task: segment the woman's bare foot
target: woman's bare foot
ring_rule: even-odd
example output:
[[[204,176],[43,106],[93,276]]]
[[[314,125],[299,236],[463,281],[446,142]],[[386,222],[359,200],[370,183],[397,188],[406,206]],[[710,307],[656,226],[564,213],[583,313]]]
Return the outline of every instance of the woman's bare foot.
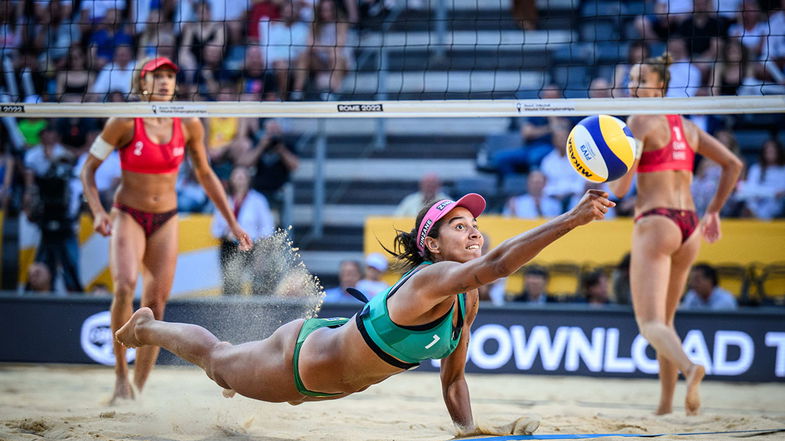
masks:
[[[693,364],[688,370],[685,375],[687,386],[687,390],[685,402],[686,415],[691,416],[698,415],[700,410],[701,403],[699,389],[700,384],[705,375],[705,368],[700,365]]]
[[[135,397],[134,391],[130,383],[127,378],[117,378],[115,386],[114,392],[109,402],[109,405],[113,405],[117,404],[121,400],[133,400]]]
[[[663,404],[661,403],[658,407],[655,413],[655,415],[664,415],[672,413],[672,406],[669,404]]]
[[[150,320],[154,320],[154,316],[152,310],[147,307],[142,307],[133,314],[126,324],[125,324],[114,334],[117,341],[127,347],[131,347],[135,348],[145,345],[138,340],[136,333],[139,327]]]

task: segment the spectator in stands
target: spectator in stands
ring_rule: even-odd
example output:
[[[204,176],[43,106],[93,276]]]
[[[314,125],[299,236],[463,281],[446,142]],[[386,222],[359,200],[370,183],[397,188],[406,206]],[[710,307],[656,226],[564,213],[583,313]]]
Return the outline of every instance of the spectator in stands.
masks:
[[[241,252],[237,241],[223,216],[216,211],[212,223],[212,235],[221,240],[220,249],[220,261],[223,277],[223,295],[242,294],[244,276],[251,274],[253,293],[261,293],[264,289],[264,271],[257,267],[257,259],[266,257],[257,252]],[[231,174],[230,182],[229,203],[240,225],[250,236],[256,247],[258,240],[273,234],[275,227],[271,211],[266,199],[262,194],[250,188],[251,174],[247,167],[235,167]]]
[[[528,117],[523,120],[521,127],[521,136],[524,142],[523,148],[516,148],[500,150],[492,157],[492,163],[501,176],[504,177],[514,173],[539,167],[542,160],[552,149],[551,139],[555,128],[570,124],[566,118],[554,117]],[[563,98],[562,90],[556,85],[552,84],[543,88],[540,92],[540,99],[558,99]]]
[[[687,49],[686,40],[683,38],[670,38],[667,44],[667,51],[673,59],[672,63],[670,67],[670,83],[669,81],[666,97],[690,97],[696,95],[702,83],[702,75],[699,69],[691,62]]]
[[[527,180],[527,193],[522,195],[511,197],[507,202],[503,211],[505,216],[529,219],[548,217],[555,217],[562,213],[562,205],[559,200],[544,194],[547,178],[542,172],[536,170],[529,173]]]
[[[589,98],[612,98],[612,87],[610,83],[605,78],[599,77],[592,80],[590,84],[589,91]]]
[[[81,0],[81,7],[80,14],[82,23],[93,24],[97,24],[104,20],[107,14],[112,14],[108,11],[118,8],[118,6],[122,6],[122,9],[117,9],[117,16],[121,16],[125,9],[126,1],[108,0]]]
[[[252,187],[266,197],[275,212],[280,213],[283,203],[283,187],[291,180],[291,175],[299,166],[299,160],[295,147],[285,139],[282,127],[276,119],[267,119],[264,124],[264,133],[256,146],[247,151],[238,163],[250,167],[255,167],[256,171],[253,180]]]
[[[369,253],[365,259],[365,277],[357,283],[357,289],[363,293],[369,299],[386,290],[390,286],[381,279],[388,267],[388,263],[386,257],[379,253]]]
[[[532,0],[512,0],[512,14],[521,29],[525,31],[537,30],[538,13],[536,1]]]
[[[10,3],[4,3],[4,14],[0,14],[0,57],[8,56],[14,58],[18,49],[23,44],[23,29],[22,22],[18,16],[20,9],[19,7],[10,7]]]
[[[87,58],[83,49],[78,44],[74,44],[69,49],[65,64],[62,70],[58,71],[56,78],[57,86],[57,96],[61,101],[72,102],[79,102],[85,99],[95,80],[95,73],[87,67]]]
[[[644,40],[637,40],[630,43],[628,50],[626,63],[620,64],[615,67],[614,74],[612,96],[617,98],[629,96],[628,86],[629,74],[631,67],[642,62],[650,56],[649,48]]]
[[[126,96],[131,92],[131,82],[135,65],[132,58],[133,54],[131,46],[121,45],[116,48],[114,55],[113,62],[105,65],[98,75],[91,90],[92,100],[96,100],[103,101],[107,99],[109,94],[116,91],[121,93]]]
[[[720,165],[707,157],[701,157],[696,169],[691,186],[693,198],[698,215],[702,216],[705,212],[714,194],[721,175],[722,169]],[[738,144],[733,134],[730,130],[721,130],[716,133],[715,137],[732,152],[739,157],[739,149]],[[721,215],[728,216],[735,216],[740,211],[739,207],[740,202],[738,198],[738,193],[733,193],[730,197],[721,211]]]
[[[210,3],[206,0],[199,0],[193,5],[197,20],[185,22],[182,28],[179,61],[184,72],[194,72],[217,67],[220,71],[221,61],[225,40],[224,24],[213,19]],[[214,60],[217,55],[219,61]],[[214,71],[213,76],[219,73]]]
[[[11,142],[0,142],[0,211],[6,214],[13,195],[13,186],[15,174],[16,160],[10,150],[11,146]]]
[[[340,263],[339,272],[339,286],[329,289],[325,293],[324,302],[339,302],[354,301],[355,298],[348,293],[347,289],[352,288],[356,289],[356,285],[363,278],[362,268],[359,262],[352,260],[345,260]]]
[[[524,270],[524,285],[522,293],[512,298],[511,301],[516,302],[524,302],[532,304],[536,304],[555,303],[556,299],[547,294],[547,287],[549,279],[549,274],[546,268],[538,265],[527,265]]]
[[[768,27],[771,31],[765,43],[762,58],[764,67],[760,75],[764,79],[776,82],[780,87],[770,92],[774,93],[785,94],[782,88],[785,87],[785,45],[785,27],[785,0],[780,0],[780,8],[771,12],[768,23]]]
[[[257,124],[257,120],[250,118],[228,117],[212,117],[204,119],[206,146],[211,165],[217,176],[224,182],[228,180],[234,166],[251,147],[251,141],[249,135],[252,126]],[[217,101],[237,101],[238,97],[237,87],[231,83],[224,83],[221,87],[217,97]]]
[[[736,310],[738,306],[736,299],[733,295],[726,290],[718,286],[718,275],[716,269],[710,265],[705,263],[698,263],[693,266],[688,283],[689,289],[680,305],[680,309],[685,310],[712,310],[716,311],[725,310]]]
[[[746,179],[742,183],[738,192],[738,197],[744,201],[744,211],[746,215],[761,219],[770,219],[782,216],[785,202],[785,152],[781,143],[773,139],[769,139],[764,144],[760,152],[759,162],[750,166]]]
[[[72,10],[70,1],[50,2],[33,2],[37,21],[34,32],[35,38],[33,44],[40,53],[41,63],[49,71],[55,70],[62,65],[72,43],[78,42],[81,36],[78,27],[71,22]]]
[[[736,38],[730,38],[726,42],[723,48],[719,62],[714,64],[711,84],[712,88],[712,95],[737,95],[740,88],[748,76],[752,76],[752,72],[748,69],[749,63],[747,51],[746,47]]]
[[[767,37],[770,33],[769,24],[765,21],[757,0],[744,0],[739,13],[737,22],[729,27],[728,32],[729,37],[738,38],[747,49],[751,60],[760,60]]]
[[[555,129],[552,136],[552,146],[551,151],[542,161],[540,169],[546,178],[545,194],[558,200],[562,205],[562,212],[564,211],[572,199],[577,195],[583,194],[584,191],[585,181],[581,176],[576,173],[566,158],[566,144],[569,133],[569,128],[562,125]]]
[[[160,13],[160,9],[154,9],[149,12],[149,21],[144,28],[143,32],[138,36],[137,53],[137,59],[161,57],[165,57],[173,60],[177,59],[177,46],[172,23],[161,19]]]
[[[200,94],[207,97],[214,98],[218,93],[220,88],[220,84],[232,81],[232,74],[226,70],[223,65],[224,55],[222,47],[214,45],[207,45],[203,47],[202,63],[197,69],[193,76],[191,77],[191,81],[195,82]]]
[[[612,290],[615,303],[622,305],[627,305],[631,304],[630,266],[631,253],[627,252],[615,267],[612,273]]]
[[[340,90],[346,73],[353,63],[352,50],[349,43],[349,30],[346,18],[337,8],[334,0],[320,0],[316,7],[317,13],[307,43],[308,48],[298,63],[292,95],[292,99],[302,99],[309,73],[315,72],[317,88],[323,92],[322,99],[331,101]]]
[[[83,291],[79,276],[78,245],[76,234],[76,219],[77,215],[72,198],[70,182],[74,176],[73,169],[74,155],[60,143],[58,133],[52,125],[47,125],[41,133],[41,144],[27,151],[24,158],[25,172],[25,203],[28,219],[38,225],[41,232],[41,239],[36,255],[36,261],[43,262],[53,276],[58,274],[58,268],[62,269],[65,285],[68,291],[75,292]]]
[[[716,13],[716,6],[713,0],[693,0],[693,13],[686,18],[679,26],[677,33],[683,37],[688,44],[687,49],[690,59],[705,75],[709,72],[719,55],[726,28]]]
[[[599,307],[610,304],[608,277],[601,269],[597,269],[584,274],[581,278],[581,302],[585,302],[592,307]]]
[[[126,32],[125,27],[121,24],[117,9],[112,8],[107,10],[95,31],[91,34],[89,43],[90,57],[94,64],[93,69],[99,70],[112,61],[117,48],[121,46],[129,46],[133,45],[133,38],[130,32]]]
[[[670,36],[689,15],[693,10],[692,0],[656,0],[653,14],[639,16],[634,19],[634,26],[639,36],[643,39],[649,41],[664,41],[669,40]]]
[[[448,195],[442,191],[442,185],[441,180],[436,173],[427,173],[420,178],[419,185],[419,191],[410,194],[404,197],[395,209],[394,216],[416,216],[423,207],[429,203],[444,199],[451,199]]]
[[[28,269],[27,279],[28,281],[24,291],[31,293],[49,293],[53,292],[53,280],[52,273],[46,265],[40,262],[33,262]]]
[[[259,24],[260,41],[264,50],[264,57],[268,67],[274,71],[279,89],[280,96],[285,99],[288,95],[291,73],[292,69],[299,64],[298,60],[305,55],[309,42],[309,26],[300,20],[294,12],[292,3],[287,1],[280,6],[280,19],[275,21],[262,20]]]
[[[258,0],[253,2],[247,15],[247,38],[249,47],[264,42],[260,40],[260,21],[276,21],[280,19],[280,14],[278,2],[273,0]]]
[[[240,99],[243,101],[275,101],[281,98],[278,91],[278,86],[273,73],[265,68],[261,47],[256,45],[249,45],[246,49],[243,69],[241,73],[241,94]]]

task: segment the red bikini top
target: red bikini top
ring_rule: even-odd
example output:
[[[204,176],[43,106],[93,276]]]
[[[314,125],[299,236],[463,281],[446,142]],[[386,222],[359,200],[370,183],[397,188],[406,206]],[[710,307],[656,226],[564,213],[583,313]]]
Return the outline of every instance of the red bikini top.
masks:
[[[670,140],[667,145],[659,149],[651,151],[644,151],[641,156],[637,170],[640,173],[652,172],[668,170],[684,170],[693,171],[693,166],[695,153],[687,141],[684,132],[681,115],[665,115],[667,119],[670,131]]]
[[[143,118],[134,118],[134,135],[132,139],[124,148],[120,149],[121,168],[127,171],[150,174],[169,174],[177,171],[185,155],[185,141],[180,118],[173,118],[171,140],[166,144],[158,144],[150,140],[145,130]]]

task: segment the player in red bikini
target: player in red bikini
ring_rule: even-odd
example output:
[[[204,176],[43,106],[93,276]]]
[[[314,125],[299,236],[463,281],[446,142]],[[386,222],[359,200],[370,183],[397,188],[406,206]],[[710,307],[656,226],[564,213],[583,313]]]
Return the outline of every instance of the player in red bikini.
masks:
[[[114,287],[114,295],[111,307],[111,326],[113,333],[131,317],[135,287],[140,269],[144,280],[141,305],[151,308],[156,318],[163,318],[165,304],[172,286],[178,250],[177,196],[175,188],[178,170],[187,150],[197,178],[216,207],[228,222],[243,251],[251,248],[250,238],[237,223],[222,186],[209,165],[203,140],[204,130],[199,118],[110,118],[94,144],[81,173],[85,196],[94,217],[94,229],[103,236],[111,236],[110,266]],[[133,78],[133,90],[144,101],[168,102],[174,98],[177,66],[166,58],[160,57],[139,63]],[[95,181],[96,170],[115,147],[120,149],[122,181],[115,195],[112,211],[108,214],[101,205]],[[129,379],[124,347],[114,342],[116,382],[111,402],[135,397]],[[133,385],[141,391],[158,355],[159,347],[149,346],[137,351]]]
[[[666,414],[672,412],[672,402],[679,370],[687,380],[686,411],[688,415],[698,414],[700,406],[699,385],[705,373],[704,367],[691,362],[683,350],[674,326],[675,313],[684,290],[689,270],[700,248],[700,234],[693,234],[699,226],[708,243],[720,239],[719,213],[736,183],[743,164],[725,146],[691,122],[678,115],[633,115],[626,121],[634,136],[642,143],[643,152],[628,174],[608,185],[619,198],[628,192],[636,169],[638,174],[631,261],[631,282],[634,310],[640,332],[656,350],[659,366],[661,393],[657,414]],[[632,97],[663,97],[668,86],[670,57],[664,54],[631,68],[629,86]],[[716,192],[701,222],[695,212],[691,191],[693,164],[695,153],[700,153],[721,165],[722,169]]]

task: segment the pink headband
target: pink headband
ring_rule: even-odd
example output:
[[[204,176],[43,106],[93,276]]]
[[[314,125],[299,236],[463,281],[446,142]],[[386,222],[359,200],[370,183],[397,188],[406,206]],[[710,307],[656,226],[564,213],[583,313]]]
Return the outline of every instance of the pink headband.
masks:
[[[441,200],[432,205],[423,218],[418,228],[417,241],[417,247],[421,256],[425,255],[425,239],[433,226],[435,224],[450,211],[454,208],[459,207],[467,208],[475,218],[480,216],[486,206],[486,201],[481,195],[474,193],[470,193],[465,195],[456,201],[452,201],[447,199]]]

